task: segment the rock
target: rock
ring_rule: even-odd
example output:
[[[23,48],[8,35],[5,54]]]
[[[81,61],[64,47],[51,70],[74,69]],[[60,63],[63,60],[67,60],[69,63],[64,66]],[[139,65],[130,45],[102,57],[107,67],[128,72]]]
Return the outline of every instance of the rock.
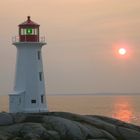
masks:
[[[26,140],[40,140],[40,137],[37,135],[29,132],[23,136],[23,139]]]
[[[90,140],[108,140],[106,139],[87,139]]]
[[[90,140],[108,140],[106,139],[87,139]]]
[[[8,125],[13,124],[13,120],[12,116],[8,113],[0,113],[0,126],[4,125]]]
[[[138,126],[136,126],[132,124],[126,123],[122,121],[112,118],[110,118],[103,116],[93,116],[94,118],[98,118],[99,119],[107,122],[117,126],[120,126],[132,129],[139,131],[140,131],[140,127]],[[90,117],[92,117],[91,115]]]
[[[15,113],[17,114],[14,113],[12,114],[11,114],[13,118],[14,123],[19,123],[24,122],[24,121],[28,115],[29,114],[21,113]]]
[[[60,136],[58,132],[54,131],[50,131],[52,130],[48,131],[47,132],[49,136],[50,140],[60,140]],[[43,136],[43,138],[48,138],[44,136]]]
[[[7,140],[7,137],[6,137],[2,135],[0,135],[0,140]]]
[[[140,140],[140,132],[138,132],[138,131],[127,128],[122,127],[118,127],[118,130],[122,138],[128,140]]]
[[[24,123],[19,131],[21,134],[25,135],[29,133],[31,133],[35,135],[41,136],[42,134],[47,133],[47,130],[41,125],[43,124],[37,123]]]
[[[115,119],[102,116],[85,115],[81,115],[64,112],[47,112],[45,113],[19,113],[15,114],[5,113],[0,113],[0,140],[140,140],[140,127],[135,125],[129,124]]]
[[[103,138],[108,137],[112,140],[115,140],[114,137],[109,134],[103,130],[97,128],[93,126],[88,125],[90,124],[85,124],[83,125],[79,123],[80,124],[78,124],[83,134],[86,135],[86,139],[97,138],[105,137]]]
[[[43,122],[45,123],[44,126],[47,129],[53,130],[57,131],[60,135],[61,139],[74,140],[84,140],[85,138],[80,129],[75,123],[69,120],[63,118],[52,116],[46,116],[45,118],[44,116]]]

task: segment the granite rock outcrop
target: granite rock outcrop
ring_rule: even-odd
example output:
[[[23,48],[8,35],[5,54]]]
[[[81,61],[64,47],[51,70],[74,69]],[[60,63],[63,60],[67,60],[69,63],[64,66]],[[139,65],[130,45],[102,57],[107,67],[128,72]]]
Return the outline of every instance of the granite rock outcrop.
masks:
[[[47,112],[45,113],[19,113],[15,114],[11,113],[0,113],[0,140],[140,140],[140,126],[132,125],[134,124],[129,124],[119,120],[102,116],[90,115],[82,115],[74,114],[66,112]]]

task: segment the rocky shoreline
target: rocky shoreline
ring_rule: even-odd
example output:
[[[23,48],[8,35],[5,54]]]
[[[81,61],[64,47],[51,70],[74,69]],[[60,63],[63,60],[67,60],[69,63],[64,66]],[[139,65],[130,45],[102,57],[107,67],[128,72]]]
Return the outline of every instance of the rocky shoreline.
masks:
[[[19,113],[15,114],[7,113],[0,113],[0,140],[140,140],[140,126],[138,126],[131,124],[126,123],[119,120],[102,116],[90,115],[82,115],[74,114],[66,112],[47,112],[45,113],[37,113],[33,114]]]

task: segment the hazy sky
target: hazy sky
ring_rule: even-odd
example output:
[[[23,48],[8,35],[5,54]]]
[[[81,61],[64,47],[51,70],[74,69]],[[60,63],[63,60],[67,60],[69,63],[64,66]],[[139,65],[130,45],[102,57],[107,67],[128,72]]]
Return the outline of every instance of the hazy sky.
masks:
[[[43,56],[44,70],[46,81],[46,87],[48,94],[55,93],[90,93],[105,92],[122,93],[127,92],[132,93],[136,92],[140,93],[140,0],[1,0],[0,3],[0,94],[7,94],[12,91],[14,80],[16,56],[16,48],[12,44],[11,38],[19,33],[17,25],[26,20],[26,16],[30,15],[34,21],[41,25],[41,34],[46,36],[48,45],[43,48]],[[116,49],[120,47],[122,43],[127,45],[128,55],[124,58],[122,58],[116,54]]]

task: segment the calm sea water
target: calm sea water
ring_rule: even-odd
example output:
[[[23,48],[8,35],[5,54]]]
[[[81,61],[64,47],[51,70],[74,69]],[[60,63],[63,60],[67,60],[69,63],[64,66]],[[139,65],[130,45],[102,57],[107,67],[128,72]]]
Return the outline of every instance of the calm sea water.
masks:
[[[62,96],[58,95],[60,96],[48,96],[47,99],[48,103],[49,111],[63,111],[76,113],[80,114],[97,115],[102,115],[110,117],[112,117],[131,123],[135,124],[140,125],[140,96],[136,95],[137,96],[111,96],[107,95],[105,96],[85,95],[76,95],[66,96]],[[8,111],[8,96],[0,96],[0,111]]]

